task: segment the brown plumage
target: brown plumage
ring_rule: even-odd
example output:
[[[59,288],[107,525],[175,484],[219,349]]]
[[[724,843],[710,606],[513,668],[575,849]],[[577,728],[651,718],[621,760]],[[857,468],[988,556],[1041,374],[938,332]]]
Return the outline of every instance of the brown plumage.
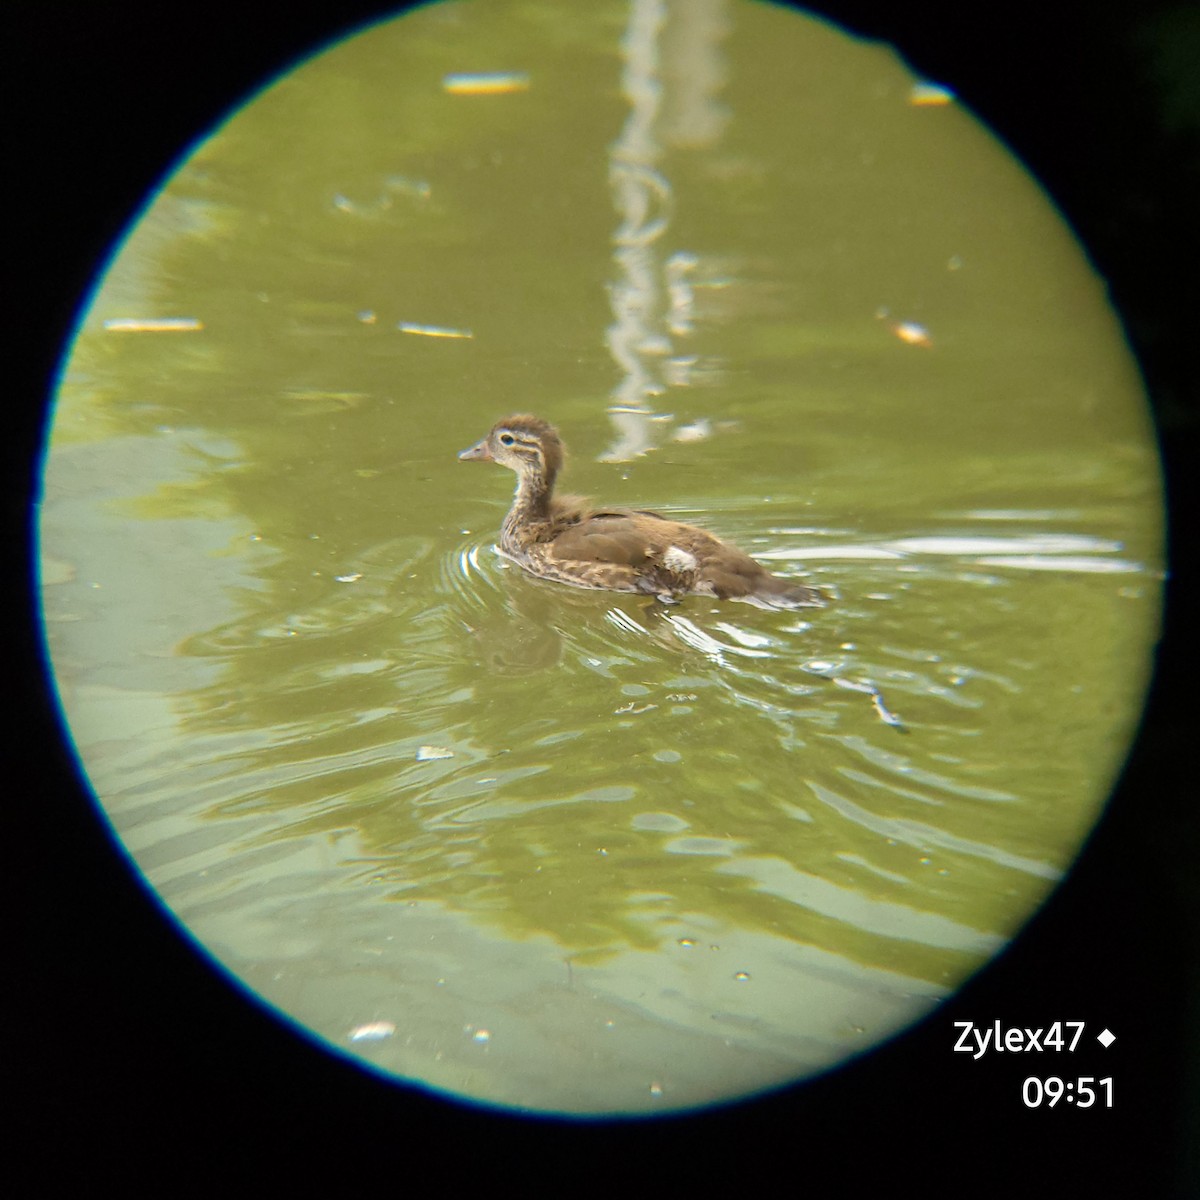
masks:
[[[501,530],[500,550],[531,574],[580,587],[651,594],[666,602],[688,593],[740,600],[766,608],[785,609],[822,604],[818,590],[777,577],[744,552],[701,529],[646,510],[622,508],[592,508],[583,498],[554,496],[554,484],[563,464],[564,446],[556,430],[544,420],[530,415],[513,415],[497,423],[483,440],[458,455],[461,460],[494,461],[517,473],[516,495]]]

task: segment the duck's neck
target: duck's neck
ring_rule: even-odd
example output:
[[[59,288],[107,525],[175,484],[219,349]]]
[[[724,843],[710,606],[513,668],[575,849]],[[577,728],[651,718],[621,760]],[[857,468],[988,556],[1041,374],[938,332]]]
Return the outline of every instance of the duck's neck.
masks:
[[[514,535],[522,528],[548,520],[550,513],[550,503],[555,477],[535,468],[520,472],[513,502],[504,522],[502,541]]]

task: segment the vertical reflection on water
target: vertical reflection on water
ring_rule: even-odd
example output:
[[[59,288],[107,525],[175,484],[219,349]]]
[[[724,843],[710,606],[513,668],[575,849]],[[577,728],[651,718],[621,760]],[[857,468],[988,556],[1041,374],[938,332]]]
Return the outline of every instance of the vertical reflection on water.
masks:
[[[609,289],[614,320],[606,332],[606,343],[622,375],[609,410],[618,435],[602,461],[626,461],[654,445],[652,397],[661,395],[668,385],[686,384],[688,359],[676,355],[673,339],[691,334],[692,295],[687,276],[696,263],[695,255],[683,251],[666,256],[661,243],[671,221],[675,191],[661,167],[664,138],[689,147],[709,144],[720,135],[726,116],[714,98],[725,77],[717,47],[727,28],[721,18],[722,0],[672,10],[669,26],[663,0],[632,0],[627,30],[621,46],[625,63],[621,89],[629,104],[629,114],[618,139],[611,145],[609,176],[619,223],[613,235],[618,275]],[[675,70],[663,73],[660,44],[666,36]]]
[[[652,443],[648,398],[665,390],[648,360],[649,352],[663,350],[663,335],[653,333],[661,305],[658,255],[654,244],[670,223],[671,185],[656,168],[662,152],[654,128],[660,109],[659,38],[665,19],[665,5],[659,0],[632,0],[628,28],[620,46],[625,62],[622,78],[622,92],[629,102],[630,112],[620,135],[610,148],[609,178],[620,223],[613,236],[619,274],[609,290],[614,322],[607,330],[606,343],[622,374],[610,410],[619,438],[603,457],[605,461],[623,461],[645,451]]]

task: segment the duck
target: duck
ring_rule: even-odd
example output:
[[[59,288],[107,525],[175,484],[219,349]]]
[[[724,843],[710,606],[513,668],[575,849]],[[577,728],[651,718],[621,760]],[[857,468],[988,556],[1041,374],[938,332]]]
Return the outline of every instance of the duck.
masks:
[[[534,576],[581,588],[640,593],[672,605],[688,594],[745,602],[765,609],[784,610],[823,605],[824,598],[820,590],[773,574],[744,551],[701,528],[646,509],[594,507],[585,498],[555,494],[555,485],[565,460],[565,446],[557,430],[549,422],[527,413],[500,419],[482,440],[458,454],[460,461],[494,462],[515,472],[517,479],[514,499],[500,530],[499,553]]]

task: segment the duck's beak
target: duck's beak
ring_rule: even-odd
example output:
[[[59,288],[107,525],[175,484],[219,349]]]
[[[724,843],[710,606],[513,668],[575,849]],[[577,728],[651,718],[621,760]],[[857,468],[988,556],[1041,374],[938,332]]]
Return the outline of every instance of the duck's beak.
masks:
[[[465,461],[492,461],[492,455],[488,447],[486,438],[475,445],[459,453],[458,458]]]

